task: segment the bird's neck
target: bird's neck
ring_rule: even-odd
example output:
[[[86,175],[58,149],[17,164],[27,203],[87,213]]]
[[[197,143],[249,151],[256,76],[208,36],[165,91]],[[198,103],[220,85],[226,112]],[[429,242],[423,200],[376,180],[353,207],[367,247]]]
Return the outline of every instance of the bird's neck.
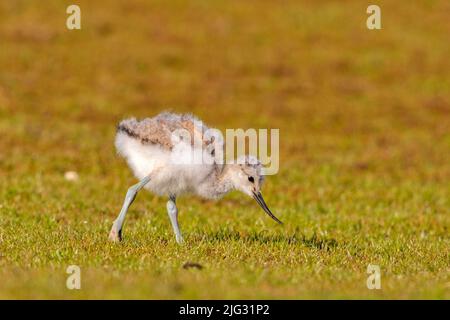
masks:
[[[223,196],[235,188],[231,178],[231,166],[226,164],[225,164],[221,171],[218,167],[212,175],[212,179],[210,179],[208,184],[204,186],[204,192],[202,192],[205,197],[212,198],[219,198]]]

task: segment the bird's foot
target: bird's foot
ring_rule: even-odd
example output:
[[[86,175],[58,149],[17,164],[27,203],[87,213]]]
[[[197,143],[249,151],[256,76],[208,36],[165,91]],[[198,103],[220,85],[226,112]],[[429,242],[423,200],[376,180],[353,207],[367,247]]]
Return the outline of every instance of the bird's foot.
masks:
[[[122,241],[122,230],[117,230],[117,229],[113,224],[113,226],[110,232],[109,236],[109,240],[113,242],[117,243]]]
[[[184,244],[184,240],[182,236],[180,235],[176,235],[176,241],[179,245],[183,245]]]

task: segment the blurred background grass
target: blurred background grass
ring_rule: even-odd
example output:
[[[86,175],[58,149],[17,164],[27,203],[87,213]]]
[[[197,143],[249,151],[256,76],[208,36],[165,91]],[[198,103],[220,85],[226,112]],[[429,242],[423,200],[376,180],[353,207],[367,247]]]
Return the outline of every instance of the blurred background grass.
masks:
[[[446,1],[376,1],[382,11],[382,30],[370,31],[365,27],[367,2],[357,1],[127,1],[77,1],[82,13],[82,30],[68,31],[65,26],[69,1],[16,1],[0,2],[0,260],[4,280],[0,286],[0,297],[82,297],[193,298],[408,297],[448,297],[450,178],[450,59],[450,3]],[[164,199],[141,195],[131,210],[125,228],[126,243],[116,248],[106,242],[107,232],[121,204],[126,188],[134,182],[129,170],[115,154],[113,143],[116,123],[123,118],[152,116],[163,110],[194,113],[211,126],[221,128],[280,128],[280,174],[269,178],[265,190],[268,203],[287,225],[284,229],[275,228],[252,203],[236,193],[217,203],[190,198],[180,199],[181,224],[189,245],[179,249],[174,242],[164,209]],[[89,268],[90,288],[75,294],[64,287],[65,269],[71,262]],[[367,263],[379,263],[386,277],[381,293],[365,289]],[[180,268],[185,261],[195,259],[208,266],[196,275]],[[75,184],[64,180],[64,171],[75,170],[81,177]],[[121,271],[121,277],[104,275]]]

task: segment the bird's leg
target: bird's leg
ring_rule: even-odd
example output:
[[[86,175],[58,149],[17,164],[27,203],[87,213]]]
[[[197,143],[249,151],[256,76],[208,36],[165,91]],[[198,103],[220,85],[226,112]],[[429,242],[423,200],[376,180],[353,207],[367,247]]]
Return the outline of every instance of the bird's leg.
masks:
[[[127,212],[129,207],[134,200],[137,194],[150,180],[150,176],[146,176],[146,177],[136,184],[130,187],[127,192],[122,208],[117,218],[114,222],[111,230],[109,235],[109,239],[114,242],[122,241],[122,226]]]
[[[177,243],[181,244],[184,242],[178,223],[178,210],[176,206],[176,200],[175,196],[170,196],[169,200],[167,203],[167,209],[168,213],[176,238]]]

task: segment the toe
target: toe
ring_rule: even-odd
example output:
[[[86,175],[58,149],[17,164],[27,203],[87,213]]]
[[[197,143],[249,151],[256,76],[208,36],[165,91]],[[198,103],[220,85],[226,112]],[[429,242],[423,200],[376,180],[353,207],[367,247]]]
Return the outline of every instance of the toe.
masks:
[[[121,231],[122,230],[117,231],[114,227],[110,232],[109,236],[109,240],[113,242],[120,242],[122,240]]]
[[[180,236],[179,238],[177,235],[176,240],[176,242],[181,245],[184,244],[184,240],[183,237]]]

